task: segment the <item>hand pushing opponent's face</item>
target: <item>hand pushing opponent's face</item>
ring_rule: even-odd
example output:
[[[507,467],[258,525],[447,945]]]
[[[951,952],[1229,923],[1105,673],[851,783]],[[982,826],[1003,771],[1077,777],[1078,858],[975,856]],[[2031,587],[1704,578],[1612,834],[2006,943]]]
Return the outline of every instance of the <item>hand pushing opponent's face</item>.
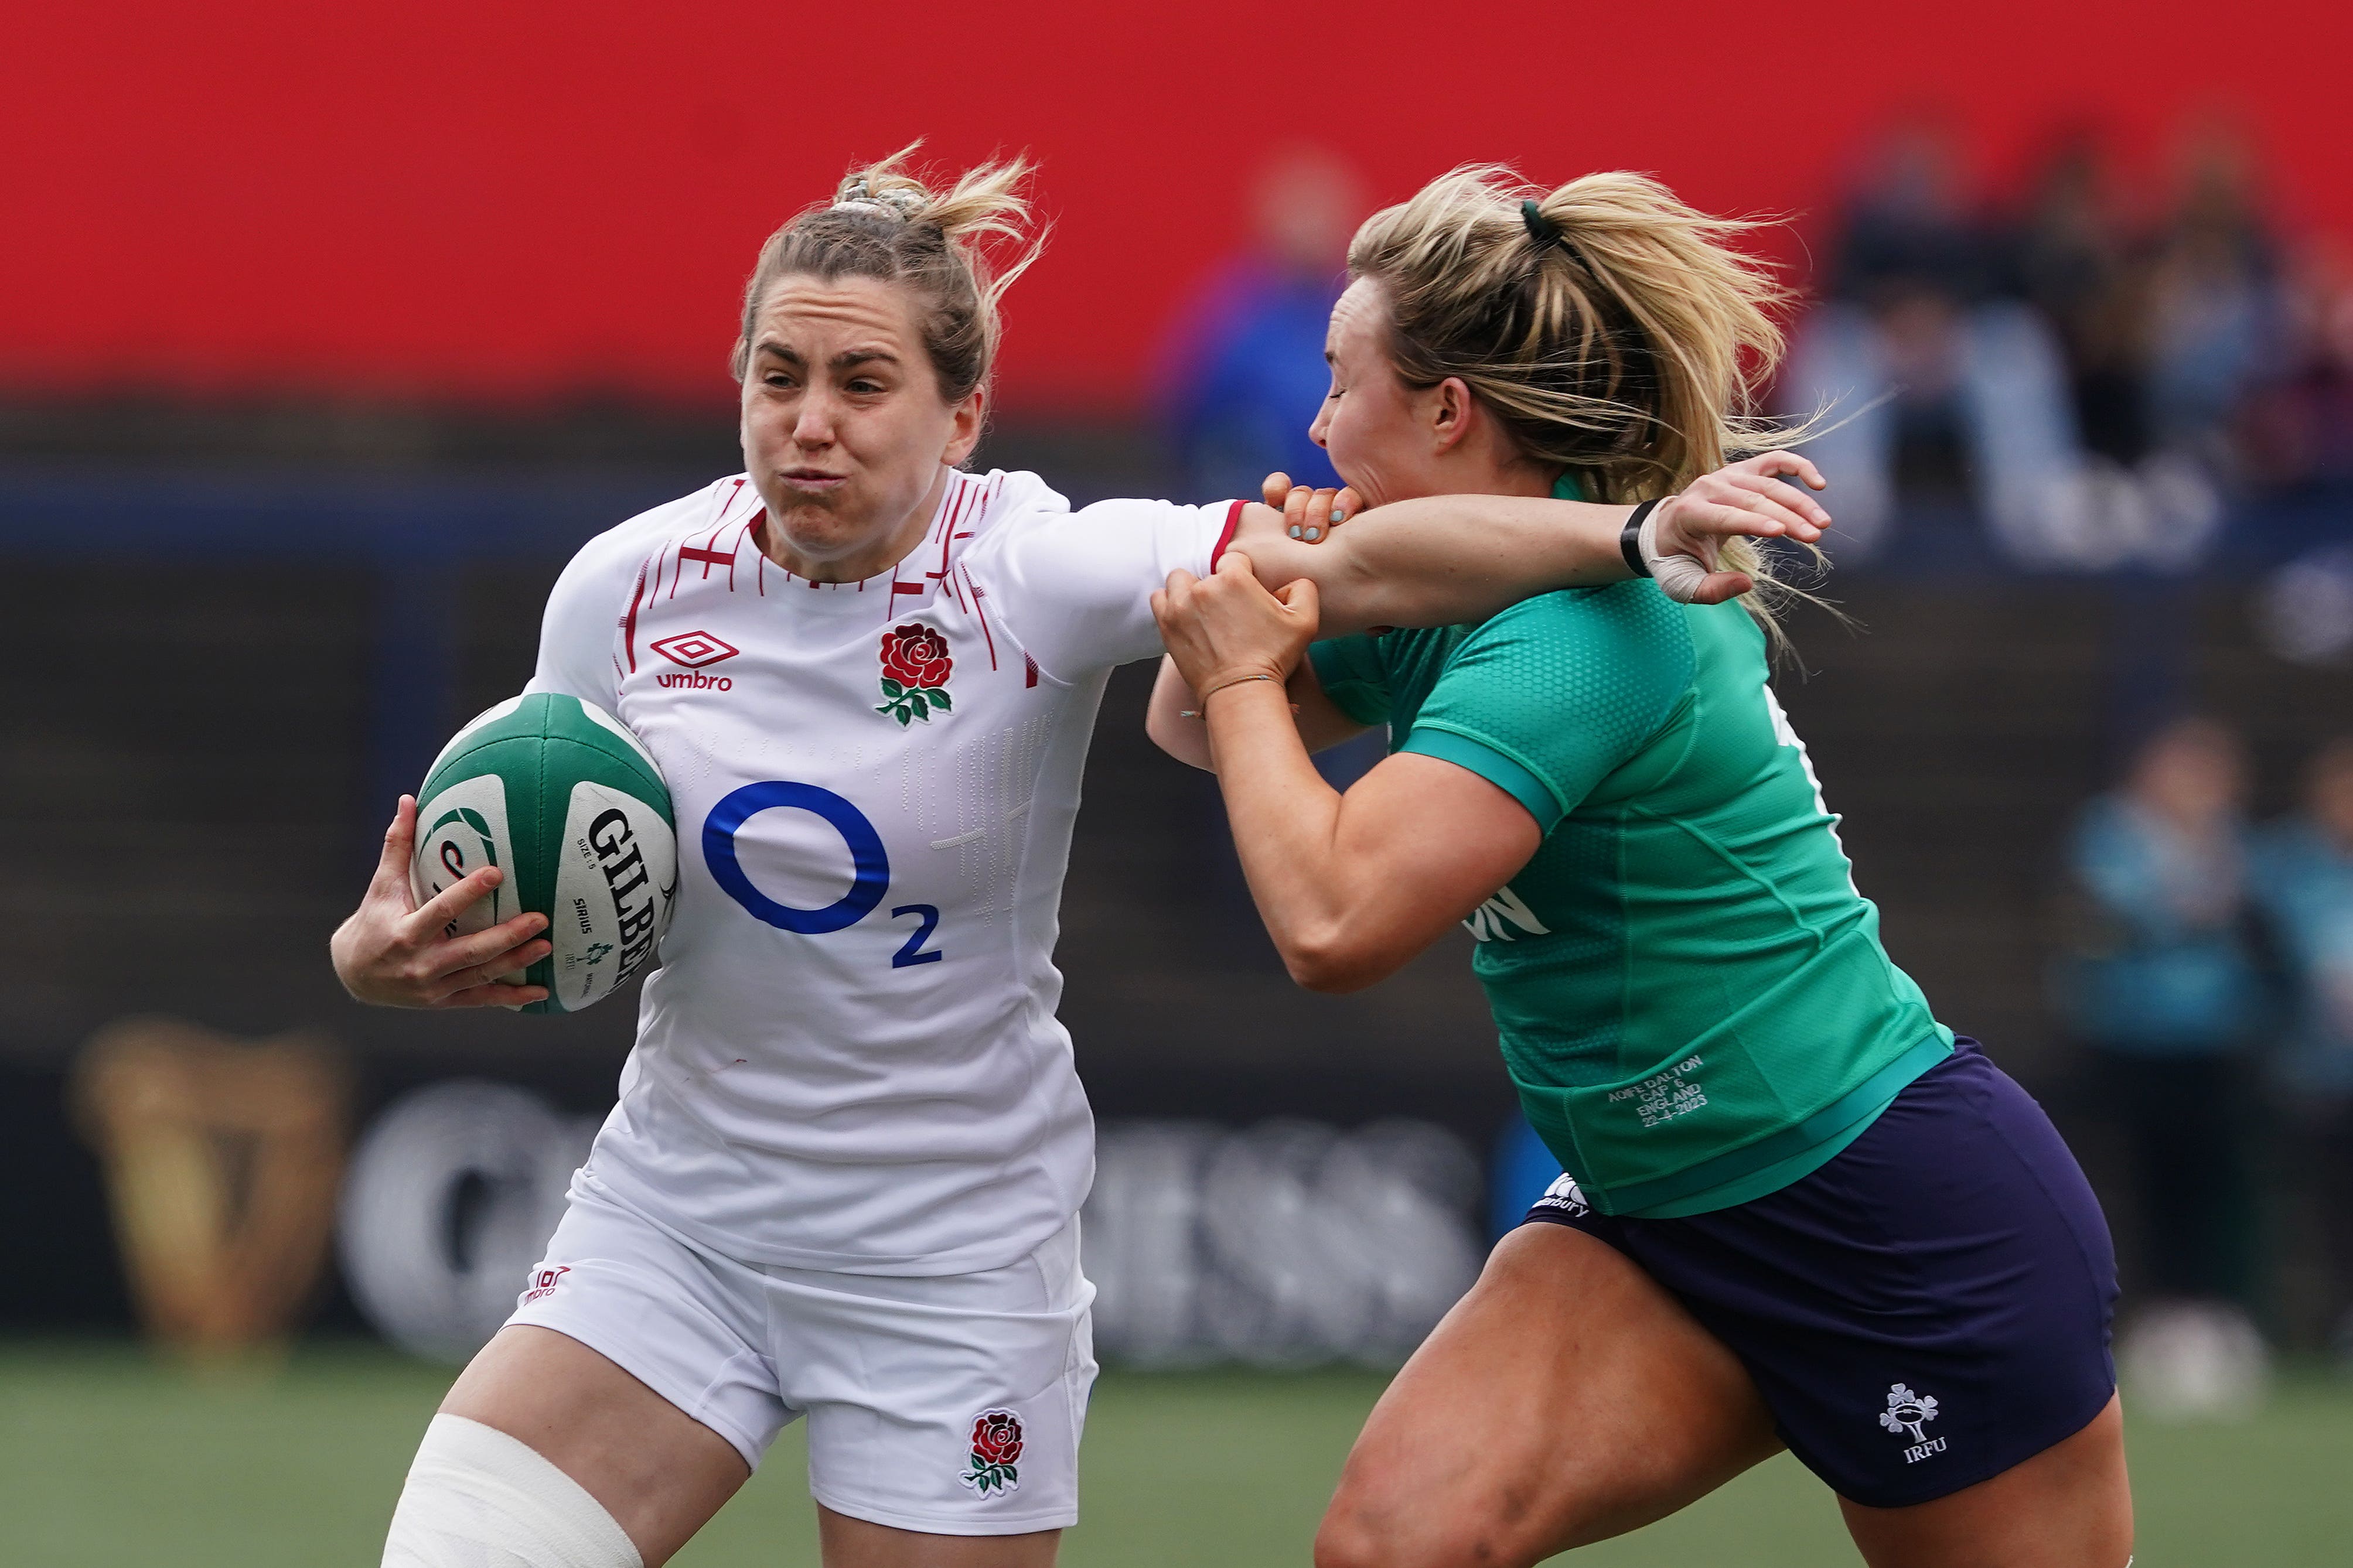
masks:
[[[821,581],[851,581],[879,573],[902,558],[923,536],[948,467],[968,458],[979,434],[984,394],[976,391],[955,404],[945,400],[921,337],[919,302],[906,288],[854,275],[829,280],[794,273],[775,282],[756,314],[742,392],[742,438],[747,470],[768,508],[768,553],[789,571]]]

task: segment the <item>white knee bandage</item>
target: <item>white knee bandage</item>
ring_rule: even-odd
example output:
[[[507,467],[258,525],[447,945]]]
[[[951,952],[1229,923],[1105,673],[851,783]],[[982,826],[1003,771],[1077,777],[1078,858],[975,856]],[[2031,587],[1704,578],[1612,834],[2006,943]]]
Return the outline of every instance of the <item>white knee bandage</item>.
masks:
[[[436,1415],[412,1464],[393,1519],[382,1568],[643,1568],[640,1556],[622,1528],[586,1489],[524,1443],[487,1426],[461,1417]]]

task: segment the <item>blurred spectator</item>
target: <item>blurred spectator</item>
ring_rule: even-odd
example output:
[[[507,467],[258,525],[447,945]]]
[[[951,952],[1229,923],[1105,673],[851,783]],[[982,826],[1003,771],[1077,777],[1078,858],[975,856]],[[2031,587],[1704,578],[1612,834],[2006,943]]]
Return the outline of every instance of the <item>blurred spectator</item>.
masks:
[[[1218,268],[1179,316],[1171,358],[1169,423],[1186,495],[1193,499],[1258,498],[1265,476],[1280,469],[1299,483],[1329,487],[1341,482],[1326,454],[1306,434],[1331,386],[1324,357],[1329,314],[1344,285],[1347,246],[1367,205],[1362,183],[1353,167],[1326,150],[1302,146],[1283,151],[1264,165],[1254,190],[1254,234],[1247,249]],[[1345,789],[1385,755],[1385,733],[1378,731],[1316,756],[1317,770],[1335,787]],[[1237,912],[1253,910],[1237,862],[1227,856],[1219,882]],[[1213,795],[1204,796],[1209,817],[1202,831],[1222,840],[1225,814]]]
[[[2250,151],[2225,124],[2211,121],[2189,131],[2183,143],[2179,197],[2154,246],[2150,295],[2148,415],[2153,437],[2160,445],[2201,458],[2220,469],[2228,468],[2225,438],[2238,408],[2276,355],[2280,327],[2276,247],[2258,210]]]
[[[2341,252],[2317,246],[2301,259],[2283,300],[2280,374],[2250,402],[2244,446],[2256,478],[2279,489],[2353,495],[2353,277]]]
[[[2327,1313],[2337,1321],[2339,1348],[2353,1353],[2353,735],[2337,740],[2319,752],[2307,773],[2301,811],[2264,831],[2255,856],[2256,882],[2295,988],[2291,1018],[2275,1063],[2275,1082],[2289,1113],[2284,1121],[2301,1146],[2286,1163],[2304,1226],[2321,1243]]]
[[[2250,400],[2243,413],[2240,444],[2252,479],[2270,492],[2271,505],[2251,513],[2248,542],[2261,558],[2283,562],[2266,580],[2256,605],[2256,626],[2270,651],[2295,662],[2327,665],[2353,661],[2353,274],[2340,251],[2316,246],[2300,258],[2284,300],[2281,373]]]
[[[2263,1023],[2266,995],[2252,935],[2248,835],[2241,815],[2246,783],[2241,742],[2232,731],[2210,721],[2186,718],[2160,730],[2136,755],[2119,789],[2087,805],[2073,831],[2068,865],[2079,919],[2064,975],[2063,1005],[2089,1055],[2097,1112],[2116,1124],[2126,1146],[2129,1200],[2110,1214],[2138,1235],[2135,1257],[2145,1294],[2246,1306],[2252,1289],[2253,1217],[2245,1131],[2252,1087],[2247,1051]]]
[[[2012,555],[2036,563],[2064,554],[2063,517],[2074,503],[2083,465],[2065,366],[2056,338],[2041,315],[2019,302],[1996,297],[1993,237],[1963,207],[1949,137],[1940,124],[1922,120],[1898,131],[1884,146],[1873,176],[1848,209],[1833,252],[1827,301],[1802,327],[1790,364],[1783,400],[1798,414],[1831,410],[1838,424],[1810,449],[1840,485],[1839,528],[1842,559],[1852,560],[1878,549],[1898,500],[1971,500]],[[1903,542],[1910,559],[1933,542],[1916,535]]]
[[[1168,420],[1188,499],[1258,497],[1264,475],[1279,468],[1302,484],[1337,484],[1328,458],[1306,434],[1330,385],[1323,357],[1329,312],[1341,289],[1347,243],[1365,207],[1362,184],[1352,167],[1322,149],[1295,148],[1278,156],[1262,171],[1255,190],[1254,231],[1249,248],[1214,272],[1177,320],[1172,358]]]
[[[2091,132],[2074,132],[2060,140],[2037,178],[2010,248],[2008,283],[2051,322],[2064,351],[2079,430],[2085,450],[2127,467],[2138,462],[2148,447],[2142,359],[2145,278],[2116,203],[2102,143]]]

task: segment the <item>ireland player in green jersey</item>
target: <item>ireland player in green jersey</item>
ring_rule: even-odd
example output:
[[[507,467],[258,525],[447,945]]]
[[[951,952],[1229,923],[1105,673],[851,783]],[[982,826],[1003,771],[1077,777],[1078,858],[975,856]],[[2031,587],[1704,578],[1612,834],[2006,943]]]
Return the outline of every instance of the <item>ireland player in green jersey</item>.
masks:
[[[1318,990],[1374,984],[1462,921],[1525,1111],[1567,1172],[1392,1385],[1353,1453],[1317,1545],[1323,1568],[1529,1563],[1662,1517],[1785,1445],[1837,1490],[1857,1545],[1873,1565],[2125,1565],[2132,1521],[2107,1337],[2115,1269],[2098,1205],[2042,1110],[1969,1040],[1956,1037],[1884,950],[1808,759],[1768,685],[1772,620],[1763,604],[1678,605],[1646,580],[1540,596],[1472,626],[1317,641],[1314,585],[1271,594],[1230,554],[1208,580],[1177,573],[1155,603],[1170,653],[1151,723],[1164,747],[1218,772],[1251,891],[1294,977]],[[1539,198],[1493,169],[1458,173],[1365,225],[1327,342],[1334,387],[1314,432],[1366,504],[1448,492],[1667,502],[1764,432],[1738,416],[1778,349],[1770,287],[1713,223],[1637,175],[1593,175]],[[1317,777],[1308,749],[1386,724],[1393,754],[1343,795]],[[1804,460],[1773,451],[1715,476],[1764,509],[1797,500],[1779,475],[1822,482]]]

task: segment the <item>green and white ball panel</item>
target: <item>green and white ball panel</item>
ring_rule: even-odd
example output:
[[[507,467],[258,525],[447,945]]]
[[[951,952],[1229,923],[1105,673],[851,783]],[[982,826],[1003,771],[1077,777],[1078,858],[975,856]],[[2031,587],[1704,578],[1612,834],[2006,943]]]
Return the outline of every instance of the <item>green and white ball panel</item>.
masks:
[[[518,880],[512,862],[505,782],[495,773],[456,778],[418,805],[417,840],[412,858],[412,890],[420,905],[466,876],[489,865],[505,868],[508,876],[491,894],[460,911],[446,929],[451,936],[479,931],[521,912]]]
[[[486,730],[499,721],[510,718],[518,712],[525,700],[525,696],[517,696],[494,705],[471,719],[446,743],[429,766],[426,777],[428,787],[441,773],[444,765],[478,741]]]
[[[498,704],[466,725],[437,758],[418,793],[418,836],[411,868],[413,892],[421,902],[486,864],[505,868],[503,886],[462,913],[448,928],[454,935],[478,931],[527,910],[547,915],[553,952],[522,977],[552,993],[526,1012],[575,1012],[602,999],[648,966],[670,918],[677,886],[675,837],[669,794],[651,756],[620,721],[592,704],[558,694],[533,693]]]

